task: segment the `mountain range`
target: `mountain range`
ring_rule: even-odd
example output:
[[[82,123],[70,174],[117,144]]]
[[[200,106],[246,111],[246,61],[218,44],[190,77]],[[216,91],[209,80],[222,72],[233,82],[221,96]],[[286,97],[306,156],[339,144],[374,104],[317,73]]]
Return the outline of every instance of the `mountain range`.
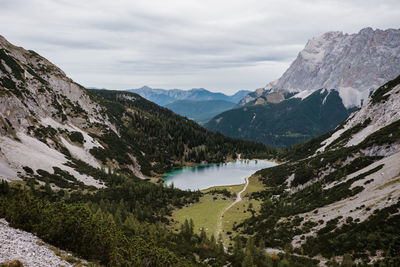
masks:
[[[231,109],[246,95],[251,91],[241,90],[230,96],[222,93],[217,93],[209,91],[203,88],[199,88],[187,90],[175,89],[155,89],[145,86],[138,89],[130,89],[125,91],[136,93],[148,100],[165,107],[180,115],[185,116],[201,124],[205,123],[221,112]]]
[[[0,246],[0,255],[12,256],[13,262],[3,264],[21,266],[20,258],[26,266],[34,265],[32,261],[44,259],[40,263],[117,266],[352,266],[357,263],[367,266],[400,266],[400,164],[400,75],[385,82],[364,99],[364,103],[351,113],[337,89],[304,90],[294,95],[290,92],[272,91],[265,104],[249,105],[232,110],[238,120],[250,120],[253,125],[265,120],[280,132],[289,132],[289,125],[302,125],[307,119],[312,130],[301,132],[307,140],[319,127],[324,134],[286,149],[273,149],[262,144],[230,138],[207,130],[194,122],[131,92],[104,90],[87,90],[66,76],[62,70],[35,52],[14,46],[0,35],[0,219],[0,241],[7,246]],[[173,212],[186,208],[201,207],[209,200],[210,209],[196,210],[194,217],[208,218],[214,208],[224,210],[235,204],[229,195],[239,191],[240,185],[212,189],[208,192],[186,191],[164,185],[159,177],[173,168],[216,162],[220,163],[235,160],[239,155],[243,158],[273,159],[281,163],[276,166],[260,170],[247,179],[240,204],[223,216],[233,224],[232,229],[222,232],[220,237],[210,236],[189,218],[178,227],[172,217]],[[233,247],[224,247],[224,239],[232,241]],[[15,247],[23,248],[23,254],[14,253]],[[239,124],[234,126],[247,131]],[[223,123],[224,116],[216,123]]]
[[[328,32],[319,37],[310,40],[291,65],[279,79],[270,83],[264,88],[258,89],[244,97],[240,102],[243,107],[222,113],[216,116],[204,126],[209,129],[220,132],[228,136],[263,142],[270,145],[279,146],[286,146],[301,142],[333,129],[354,110],[360,107],[372,92],[381,85],[399,75],[400,53],[400,30],[393,29],[383,30],[366,28],[355,34],[344,34],[340,32]],[[316,97],[319,93],[325,97]],[[332,112],[337,113],[334,117]]]
[[[136,93],[150,101],[162,106],[165,106],[174,102],[178,100],[206,101],[207,100],[221,100],[233,103],[237,103],[246,95],[251,91],[241,90],[230,96],[222,93],[218,93],[209,91],[203,88],[197,88],[188,90],[174,89],[154,89],[147,86],[143,86],[142,88],[136,89],[129,89],[125,91]]]

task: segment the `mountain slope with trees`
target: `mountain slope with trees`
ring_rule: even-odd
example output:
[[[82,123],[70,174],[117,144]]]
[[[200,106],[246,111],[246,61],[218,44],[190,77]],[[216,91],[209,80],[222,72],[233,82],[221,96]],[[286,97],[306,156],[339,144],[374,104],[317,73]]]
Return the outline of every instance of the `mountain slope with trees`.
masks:
[[[277,147],[289,146],[294,144],[303,142],[317,135],[323,134],[333,129],[350,115],[352,110],[349,110],[344,107],[337,92],[322,89],[316,91],[303,99],[299,98],[291,98],[278,103],[267,103],[263,105],[246,106],[231,110],[225,112],[216,116],[205,125],[206,128],[213,131],[220,132],[227,136],[260,142]]]
[[[312,258],[325,258],[333,267],[346,258],[351,262],[357,261],[363,264],[373,263],[377,266],[397,266],[400,262],[398,254],[399,234],[398,230],[400,205],[400,167],[398,163],[400,159],[400,87],[400,76],[376,90],[365,106],[356,112],[336,129],[322,136],[291,148],[280,151],[279,158],[286,162],[278,166],[258,171],[254,176],[259,178],[267,188],[263,191],[255,193],[250,196],[263,202],[260,214],[251,217],[236,227],[240,233],[254,236],[256,242],[264,242],[269,247],[277,248],[283,251]]]
[[[179,100],[164,106],[176,113],[189,118],[201,124],[205,124],[206,123],[215,116],[227,110],[233,109],[236,105],[234,103],[222,100],[211,100],[201,101],[183,100]]]

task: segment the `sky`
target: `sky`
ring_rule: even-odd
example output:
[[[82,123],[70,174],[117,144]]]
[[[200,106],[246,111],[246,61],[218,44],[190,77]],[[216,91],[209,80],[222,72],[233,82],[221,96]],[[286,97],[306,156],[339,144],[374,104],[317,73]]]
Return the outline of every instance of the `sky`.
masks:
[[[370,27],[375,29],[400,28],[400,0],[140,0],[0,0],[0,34],[14,44],[37,52],[64,70],[67,75],[83,86],[113,89],[123,89],[138,88],[145,85],[155,88],[179,89],[201,88],[231,94],[241,89],[254,90],[280,77],[303,48],[308,40],[329,31],[341,31],[345,33],[356,33],[363,28]]]

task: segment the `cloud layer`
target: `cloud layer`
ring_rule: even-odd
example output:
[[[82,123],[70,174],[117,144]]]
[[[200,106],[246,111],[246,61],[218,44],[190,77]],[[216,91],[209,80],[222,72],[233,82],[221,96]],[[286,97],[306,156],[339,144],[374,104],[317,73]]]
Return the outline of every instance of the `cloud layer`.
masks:
[[[367,26],[384,29],[400,27],[400,0],[270,0],[266,1],[254,0],[143,0],[89,0],[85,1],[49,0],[0,0],[0,34],[15,44],[36,51],[58,65],[72,78],[83,85],[114,89],[135,88],[144,85],[161,88],[184,88],[203,87],[216,91],[231,93],[240,89],[253,89],[263,86],[270,81],[280,77],[309,39],[329,31],[340,31],[354,33]]]

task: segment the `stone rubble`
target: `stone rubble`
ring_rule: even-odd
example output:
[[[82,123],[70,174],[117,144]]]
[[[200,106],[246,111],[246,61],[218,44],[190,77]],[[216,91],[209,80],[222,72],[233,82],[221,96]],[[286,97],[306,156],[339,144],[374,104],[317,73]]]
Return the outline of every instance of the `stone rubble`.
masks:
[[[49,245],[45,243],[39,238],[28,232],[10,227],[5,219],[0,219],[0,263],[9,262],[15,260],[19,260],[26,267],[43,267],[50,266],[48,267],[61,266],[74,266],[74,265],[62,259],[51,249]],[[56,249],[65,257],[74,257],[69,253]],[[82,265],[87,263],[83,261],[81,261]]]

